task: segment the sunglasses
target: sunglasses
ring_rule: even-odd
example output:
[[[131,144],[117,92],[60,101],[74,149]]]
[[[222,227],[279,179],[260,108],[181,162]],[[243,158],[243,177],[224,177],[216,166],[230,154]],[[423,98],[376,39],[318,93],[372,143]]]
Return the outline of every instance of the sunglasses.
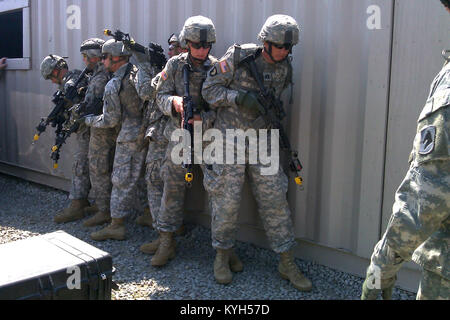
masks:
[[[281,50],[282,49],[288,50],[288,51],[292,49],[293,45],[289,43],[284,43],[286,44],[280,45],[275,43],[271,43],[271,45],[272,45],[276,48]]]
[[[108,59],[108,56],[110,55],[106,54],[102,54],[101,59],[104,60]]]
[[[212,47],[212,43],[206,42],[195,43],[193,42],[189,42],[194,49],[201,49],[199,48],[210,49]]]

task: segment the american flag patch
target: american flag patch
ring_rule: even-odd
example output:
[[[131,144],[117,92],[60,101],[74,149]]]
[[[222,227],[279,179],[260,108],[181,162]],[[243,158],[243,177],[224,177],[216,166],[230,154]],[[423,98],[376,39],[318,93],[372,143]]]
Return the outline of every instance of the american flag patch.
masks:
[[[161,78],[165,81],[166,81],[168,77],[165,71],[162,71],[161,74]]]
[[[226,60],[219,62],[220,68],[222,73],[226,73],[230,71],[230,69],[228,65]]]

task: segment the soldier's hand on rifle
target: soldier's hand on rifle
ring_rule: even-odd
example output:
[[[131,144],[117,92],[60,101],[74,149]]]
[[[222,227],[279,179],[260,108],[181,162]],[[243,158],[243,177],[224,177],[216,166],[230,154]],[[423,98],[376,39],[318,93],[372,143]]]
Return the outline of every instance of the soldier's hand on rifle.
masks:
[[[239,91],[239,92],[236,98],[236,104],[242,107],[252,110],[259,111],[263,110],[263,108],[258,99],[255,93],[248,91],[247,92],[243,91]]]
[[[183,98],[178,96],[174,96],[173,99],[172,103],[173,111],[174,109],[176,113],[181,113],[182,115],[184,110],[183,103]]]

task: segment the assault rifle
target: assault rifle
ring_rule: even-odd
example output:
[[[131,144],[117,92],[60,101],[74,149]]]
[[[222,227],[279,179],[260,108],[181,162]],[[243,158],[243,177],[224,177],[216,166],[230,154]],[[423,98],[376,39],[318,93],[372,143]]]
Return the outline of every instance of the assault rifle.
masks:
[[[36,128],[37,132],[34,137],[34,143],[39,139],[41,134],[45,131],[47,126],[50,124],[54,127],[60,126],[60,129],[66,120],[66,118],[63,112],[67,111],[67,105],[72,106],[75,102],[75,100],[78,96],[78,86],[85,76],[89,69],[85,68],[78,78],[74,85],[67,88],[65,93],[59,90],[53,95],[52,101],[55,106],[47,117],[48,118],[42,118],[39,124]]]
[[[64,124],[56,129],[56,135],[55,144],[52,148],[51,158],[54,162],[53,166],[55,170],[58,166],[58,162],[60,157],[60,152],[62,145],[66,143],[66,140],[70,137],[72,133],[77,132],[81,124],[87,116],[94,116],[102,114],[103,100],[101,99],[95,99],[89,107],[85,101],[69,109],[69,111],[73,111],[80,117],[67,129],[63,129]]]
[[[185,179],[188,187],[192,187],[192,182],[194,177],[192,172],[193,164],[192,154],[193,146],[194,132],[194,128],[193,124],[190,124],[189,121],[194,119],[194,112],[197,110],[190,94],[189,82],[190,66],[186,63],[183,67],[183,76],[185,91],[184,89],[183,104],[183,129],[187,130],[190,134],[190,142],[187,149],[192,162],[190,164],[183,163],[183,167],[188,170],[185,176]]]
[[[167,60],[163,52],[164,52],[163,48],[158,44],[151,42],[148,47],[145,47],[140,44],[135,42],[135,40],[131,38],[129,34],[124,33],[118,29],[114,34],[110,29],[105,29],[104,32],[105,35],[113,37],[117,41],[123,42],[126,47],[133,51],[147,55],[151,65],[157,67],[158,70],[162,70],[166,64]]]
[[[286,114],[284,110],[282,101],[276,98],[273,93],[268,91],[264,86],[263,82],[259,73],[254,59],[247,62],[252,75],[257,82],[260,91],[257,98],[261,106],[259,111],[269,128],[279,130],[279,134],[281,149],[287,151],[290,157],[289,164],[290,170],[296,174],[295,181],[297,185],[302,186],[303,184],[303,178],[299,175],[303,167],[298,157],[298,152],[293,150],[292,150],[290,142],[281,123]]]

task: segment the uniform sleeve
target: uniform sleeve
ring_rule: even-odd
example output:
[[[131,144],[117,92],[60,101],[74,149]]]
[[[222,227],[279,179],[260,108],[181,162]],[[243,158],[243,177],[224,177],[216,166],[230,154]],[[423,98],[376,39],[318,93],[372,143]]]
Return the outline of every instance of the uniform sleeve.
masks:
[[[96,128],[111,128],[115,127],[120,124],[121,120],[121,105],[118,93],[118,89],[120,85],[120,79],[114,79],[107,83],[105,90],[103,108],[103,114],[99,116],[92,117],[87,123],[89,125]]]
[[[386,231],[382,239],[376,246],[371,259],[370,269],[373,274],[379,274],[381,279],[388,279],[394,277],[405,261],[410,261],[415,250],[435,232],[439,229],[443,221],[448,219],[450,211],[450,201],[448,194],[450,187],[450,161],[428,162],[418,167],[411,166],[404,180],[396,193],[392,214]]]
[[[406,260],[410,260],[414,251],[427,239],[440,228],[441,224],[449,217],[450,211],[450,199],[449,195],[450,185],[450,160],[438,160],[426,162],[417,167],[411,166],[404,180],[397,191],[393,208],[393,213],[390,219],[386,232],[387,244],[399,255]]]
[[[105,91],[105,87],[109,80],[106,74],[101,73],[90,80],[85,96],[84,101],[86,103],[88,107],[93,104],[96,103],[97,100],[102,99]]]
[[[140,98],[144,101],[149,101],[153,99],[155,91],[155,89],[152,85],[152,79],[154,73],[150,63],[142,63],[138,65],[139,68],[136,76],[134,80],[134,84],[137,92]]]
[[[208,73],[202,88],[202,95],[205,100],[210,106],[211,108],[226,107],[237,107],[236,102],[235,102],[238,92],[229,88],[234,78],[235,71],[234,62],[234,46],[228,50],[221,60],[215,63]]]
[[[176,64],[174,59],[170,59],[161,73],[161,76],[158,83],[156,97],[156,102],[162,113],[168,116],[174,117],[177,116],[174,112],[172,106],[173,96],[175,93],[175,81],[174,77],[176,70]]]

